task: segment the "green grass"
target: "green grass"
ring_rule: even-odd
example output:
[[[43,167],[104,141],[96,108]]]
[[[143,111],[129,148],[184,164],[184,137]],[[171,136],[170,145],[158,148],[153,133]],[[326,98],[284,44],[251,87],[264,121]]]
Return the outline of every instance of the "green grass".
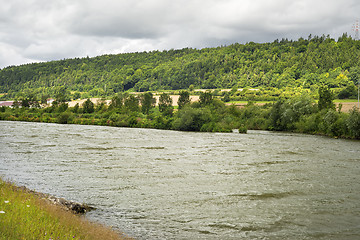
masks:
[[[46,239],[95,239],[122,239],[119,234],[104,226],[88,222],[84,218],[75,215],[36,197],[35,195],[21,190],[12,184],[4,181],[0,178],[0,239],[6,240],[19,239],[33,240]]]
[[[344,102],[348,103],[347,102],[351,103],[356,102],[357,104],[358,100],[356,99],[336,99],[332,101],[335,103],[340,103]],[[231,101],[226,104],[246,104],[249,102],[247,101]],[[272,103],[277,101],[252,101],[255,103]]]
[[[336,103],[347,102],[353,103],[351,102],[356,102],[357,104],[358,100],[356,99],[336,99],[332,102]]]
[[[227,102],[227,104],[248,104],[249,101],[229,101],[231,102]],[[264,103],[264,104],[268,103],[272,103],[275,101],[251,101],[254,103]]]

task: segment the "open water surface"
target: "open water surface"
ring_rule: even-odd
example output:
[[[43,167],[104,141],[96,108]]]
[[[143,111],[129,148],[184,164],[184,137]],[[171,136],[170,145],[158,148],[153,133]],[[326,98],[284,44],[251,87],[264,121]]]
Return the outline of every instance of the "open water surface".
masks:
[[[89,213],[87,217],[114,227],[138,239],[360,239],[360,142],[299,134],[252,131],[245,135],[236,133],[201,133],[73,125],[64,125],[0,121],[0,175],[38,191],[93,205],[98,209]]]

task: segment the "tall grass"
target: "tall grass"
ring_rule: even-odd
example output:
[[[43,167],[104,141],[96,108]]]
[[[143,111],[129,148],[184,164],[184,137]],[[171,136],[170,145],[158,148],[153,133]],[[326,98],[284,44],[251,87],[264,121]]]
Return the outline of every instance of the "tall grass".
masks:
[[[66,239],[90,239],[129,239],[101,225],[88,222],[83,217],[77,216],[60,208],[60,207],[53,205],[42,199],[30,193],[20,189],[12,184],[5,181],[0,178],[0,239],[8,240],[17,239],[35,240]]]

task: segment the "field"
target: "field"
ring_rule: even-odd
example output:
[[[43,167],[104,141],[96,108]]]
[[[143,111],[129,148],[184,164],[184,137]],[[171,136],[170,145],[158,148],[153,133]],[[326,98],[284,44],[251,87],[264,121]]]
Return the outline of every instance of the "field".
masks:
[[[341,110],[343,112],[348,112],[355,107],[357,108],[358,107],[358,103],[356,100],[352,99],[335,99],[334,102],[338,108],[341,103],[342,107]],[[239,107],[243,107],[248,104],[248,101],[232,101],[225,104],[227,105],[231,105],[233,104]],[[81,106],[86,100],[87,99],[82,99],[80,100],[74,100],[68,103],[70,107],[74,107],[77,103]],[[176,108],[179,95],[169,95],[172,99],[172,103]],[[255,101],[254,103],[258,105],[264,105],[267,103],[273,103],[273,101]],[[192,102],[199,101],[199,96],[197,95],[191,95],[190,97]],[[91,101],[96,104],[97,103],[102,99],[98,98],[90,98]],[[156,106],[159,100],[159,95],[155,95],[154,97],[156,100]],[[105,100],[105,102],[109,105],[111,102],[111,100]]]

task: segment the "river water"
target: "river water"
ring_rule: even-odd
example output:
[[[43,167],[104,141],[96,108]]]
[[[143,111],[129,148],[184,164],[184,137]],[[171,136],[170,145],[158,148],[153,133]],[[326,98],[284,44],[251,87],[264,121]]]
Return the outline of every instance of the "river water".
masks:
[[[17,183],[38,191],[93,205],[98,209],[87,214],[88,219],[101,222],[120,230],[137,239],[360,239],[360,142],[299,134],[251,131],[247,134],[229,133],[201,133],[73,125],[65,125],[0,121],[1,150],[0,155],[0,175]]]

